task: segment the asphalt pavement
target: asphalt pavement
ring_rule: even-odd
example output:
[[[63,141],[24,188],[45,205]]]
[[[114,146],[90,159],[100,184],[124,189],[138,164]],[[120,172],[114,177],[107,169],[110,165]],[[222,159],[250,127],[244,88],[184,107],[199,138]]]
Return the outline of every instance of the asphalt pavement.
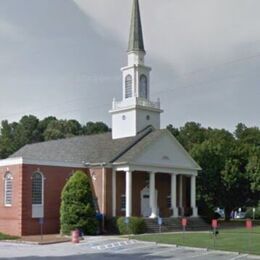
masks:
[[[187,248],[181,247],[162,245],[157,245],[154,243],[140,242],[140,241],[124,239],[116,237],[87,237],[86,239],[78,244],[66,243],[47,245],[40,245],[24,244],[4,242],[0,242],[0,259],[29,259],[54,259],[77,260],[96,259],[100,260],[105,259],[152,259],[163,259],[186,260],[190,259],[199,260],[240,260],[249,259],[253,260],[260,259],[260,257],[249,256],[244,254],[240,255],[236,253],[221,252],[215,251],[208,251],[204,249]]]

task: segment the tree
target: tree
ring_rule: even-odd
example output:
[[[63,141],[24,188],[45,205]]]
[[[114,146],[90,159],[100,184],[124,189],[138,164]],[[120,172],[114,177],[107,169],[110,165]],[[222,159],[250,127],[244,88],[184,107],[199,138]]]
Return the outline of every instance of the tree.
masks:
[[[41,141],[40,140],[40,133],[38,127],[39,122],[38,118],[32,115],[28,115],[30,116],[23,116],[17,125],[15,134],[14,141],[17,145],[19,148],[25,145],[25,144],[29,144],[37,142]]]
[[[85,173],[81,171],[77,171],[70,178],[65,186],[64,186],[61,197],[60,219],[61,225],[61,230],[63,234],[69,234],[73,230],[77,228],[83,230],[84,233],[92,235],[96,233],[97,228],[96,215],[91,188],[89,177]]]
[[[85,135],[88,135],[97,134],[109,132],[110,130],[108,126],[102,122],[95,122],[97,123],[91,122],[89,122],[86,124],[87,125],[83,127],[83,131]]]
[[[205,136],[207,129],[203,128],[199,123],[192,122],[188,122],[184,125],[185,126],[180,128],[179,132],[180,133],[176,136],[179,141],[184,147],[187,151],[190,151],[193,147],[193,146],[197,144],[201,144],[205,139],[206,136]],[[176,133],[178,133],[173,127],[172,131]]]
[[[236,207],[240,207],[245,205],[250,199],[250,187],[247,173],[245,172],[245,168],[243,162],[237,159],[227,159],[224,168],[221,172],[221,180],[223,189],[223,193],[222,202],[225,208],[226,217],[229,218],[231,210]]]
[[[0,158],[3,159],[7,158],[7,157],[18,149],[18,147],[16,143],[14,142],[16,129],[17,127],[17,123],[13,123],[9,124],[10,123],[6,120],[3,120],[1,124],[0,146]]]
[[[257,194],[258,200],[260,197],[260,147],[257,147],[252,153],[249,158],[248,165],[247,163],[246,169],[249,176],[250,183],[252,192]]]

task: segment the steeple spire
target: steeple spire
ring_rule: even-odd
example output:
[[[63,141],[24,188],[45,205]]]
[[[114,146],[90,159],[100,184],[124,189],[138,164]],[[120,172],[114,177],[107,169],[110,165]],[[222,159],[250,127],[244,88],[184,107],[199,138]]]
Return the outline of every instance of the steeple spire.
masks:
[[[130,32],[128,48],[128,52],[135,51],[141,51],[145,52],[143,38],[142,28],[140,12],[139,5],[139,1],[137,0],[133,0],[132,15],[131,21]]]

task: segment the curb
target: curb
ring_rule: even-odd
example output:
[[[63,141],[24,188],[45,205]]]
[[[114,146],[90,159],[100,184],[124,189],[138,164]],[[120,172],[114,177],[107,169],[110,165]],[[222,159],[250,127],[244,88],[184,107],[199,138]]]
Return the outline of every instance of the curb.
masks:
[[[218,250],[208,248],[204,248],[194,247],[184,246],[173,244],[169,244],[159,243],[152,241],[148,241],[136,240],[143,243],[151,244],[152,245],[163,246],[175,248],[186,249],[190,249],[198,251],[202,251],[207,252],[205,251],[212,252],[226,254],[233,254],[238,256],[240,255],[244,255],[248,258],[260,259],[260,257],[259,255],[247,254],[246,253],[230,251]]]
[[[58,241],[49,241],[43,242],[45,241],[41,242],[42,241],[38,242],[29,241],[21,240],[3,240],[0,242],[6,243],[17,244],[34,245],[48,245],[55,244],[66,243],[71,241],[69,238],[68,240]]]

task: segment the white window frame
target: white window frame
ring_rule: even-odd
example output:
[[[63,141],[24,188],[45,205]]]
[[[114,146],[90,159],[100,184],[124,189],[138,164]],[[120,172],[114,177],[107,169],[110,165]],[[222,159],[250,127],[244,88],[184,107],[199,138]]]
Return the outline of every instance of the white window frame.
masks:
[[[5,207],[10,207],[12,206],[13,198],[13,176],[11,172],[6,172],[4,178],[4,203]],[[11,182],[11,203],[7,203],[7,180],[10,180]]]
[[[126,209],[126,195],[124,194],[123,193],[120,197],[120,205],[121,211],[125,211]],[[122,205],[123,203],[125,207],[122,207]],[[124,204],[123,202],[124,200]]]
[[[44,186],[45,178],[43,173],[39,171],[34,171],[31,177],[32,181],[31,186],[32,210],[32,218],[43,218],[44,216]],[[36,174],[40,174],[42,179],[41,194],[41,204],[34,204],[33,201],[33,176]]]

